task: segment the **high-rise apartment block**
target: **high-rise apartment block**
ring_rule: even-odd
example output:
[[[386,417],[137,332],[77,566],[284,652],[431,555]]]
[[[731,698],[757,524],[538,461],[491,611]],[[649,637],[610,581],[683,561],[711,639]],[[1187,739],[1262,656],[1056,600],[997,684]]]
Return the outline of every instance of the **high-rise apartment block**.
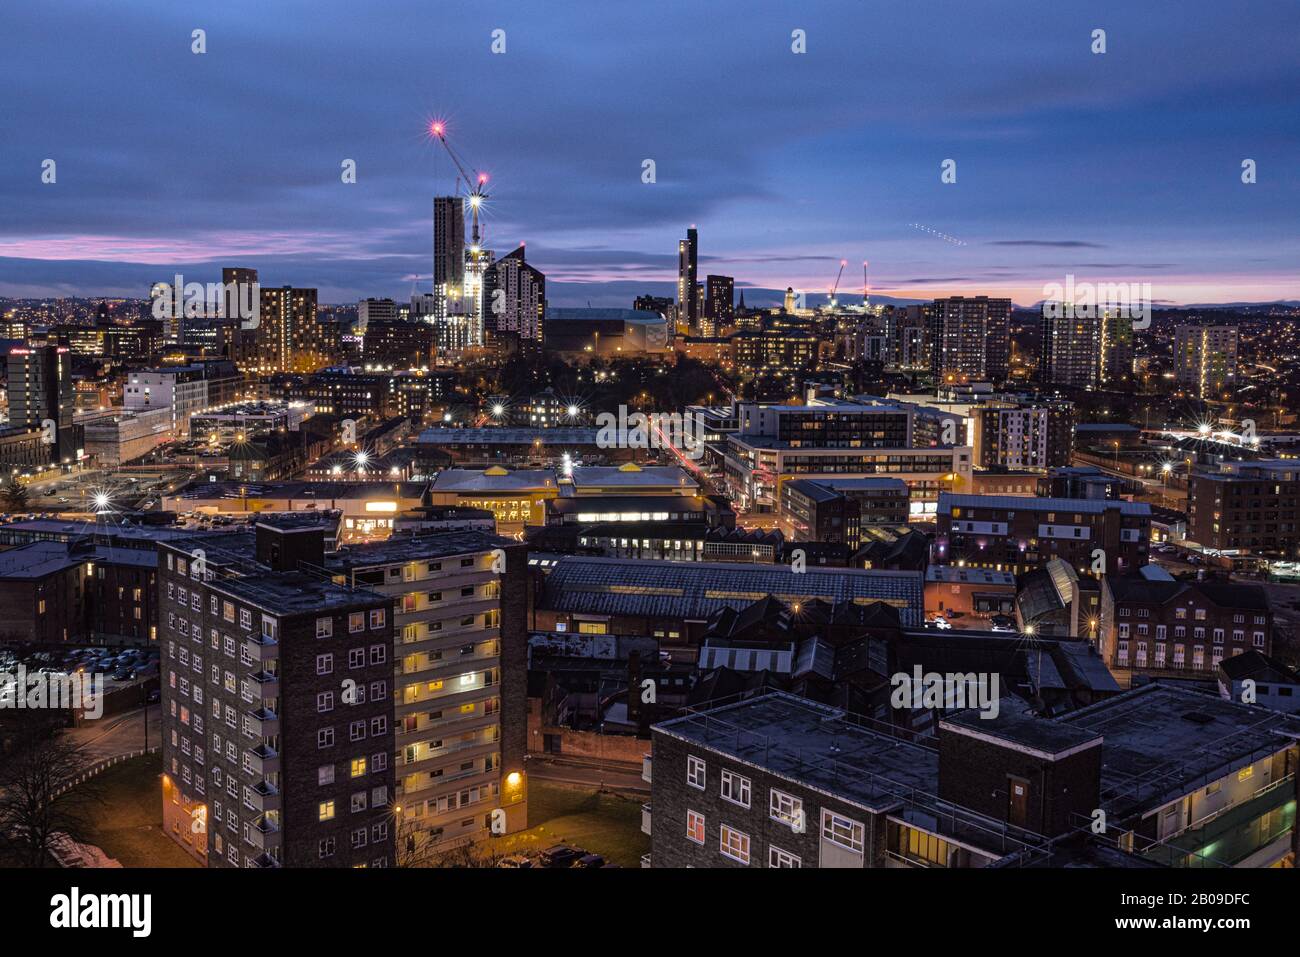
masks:
[[[314,522],[266,522],[247,532],[173,540],[161,545],[158,573],[163,721],[163,820],[166,833],[190,855],[210,867],[392,866],[395,862],[392,676],[393,623],[391,599],[371,591],[340,586],[303,567],[318,568],[324,546],[324,526]]]
[[[546,304],[544,275],[525,261],[525,246],[520,246],[488,267],[484,277],[485,326],[491,331],[515,333],[522,339],[540,341],[543,337],[543,322]]]
[[[399,857],[420,858],[440,845],[526,828],[525,752],[526,748],[527,565],[524,545],[483,531],[461,530],[392,537],[387,542],[351,547],[327,557],[324,564],[335,582],[384,594],[395,604],[393,702],[396,781],[400,812]]]
[[[46,462],[69,462],[75,460],[77,443],[73,421],[75,401],[70,352],[65,346],[44,345],[28,348],[19,347],[10,350],[7,359],[7,384],[10,428],[40,432],[42,453],[38,456]]]
[[[1187,325],[1175,327],[1174,370],[1176,383],[1189,388],[1197,397],[1216,397],[1235,381],[1237,364],[1238,330],[1236,326],[1218,325]]]
[[[698,320],[696,291],[697,281],[698,235],[696,228],[692,227],[687,230],[686,238],[679,241],[678,254],[678,274],[677,297],[678,307],[677,324],[693,333],[698,331]]]
[[[928,308],[932,372],[943,381],[1003,381],[1008,373],[1010,347],[1010,317],[1011,303],[1009,299],[991,299],[985,296],[973,297],[956,296],[935,300]]]

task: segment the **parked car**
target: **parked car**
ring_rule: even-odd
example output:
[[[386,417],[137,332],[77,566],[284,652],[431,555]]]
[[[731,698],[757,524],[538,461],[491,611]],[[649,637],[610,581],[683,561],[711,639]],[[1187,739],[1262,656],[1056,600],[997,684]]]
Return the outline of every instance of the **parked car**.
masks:
[[[146,704],[152,704],[160,701],[160,689],[154,688],[149,691],[146,698]]]
[[[522,855],[513,855],[501,859],[497,863],[497,868],[507,868],[530,869],[533,867],[533,862],[528,858]]]
[[[573,862],[571,866],[577,868],[597,868],[605,866],[604,858],[598,854],[593,853],[585,855]]]
[[[543,867],[552,868],[568,868],[577,860],[586,855],[585,849],[574,848],[566,845],[554,845],[542,851],[540,856]]]

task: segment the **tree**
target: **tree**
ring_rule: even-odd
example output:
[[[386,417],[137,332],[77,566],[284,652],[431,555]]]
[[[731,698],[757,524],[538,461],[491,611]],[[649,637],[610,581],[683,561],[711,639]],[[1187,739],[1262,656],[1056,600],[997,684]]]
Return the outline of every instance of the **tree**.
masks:
[[[11,512],[21,512],[27,510],[29,499],[27,488],[14,478],[0,492],[0,497],[6,509]]]
[[[81,748],[55,729],[52,722],[32,722],[11,743],[11,749],[0,764],[0,840],[4,840],[24,867],[41,867],[47,864],[58,835],[67,834],[76,840],[84,840],[89,831],[93,812],[102,802],[101,793],[93,778],[60,795],[59,791],[83,771],[90,762]]]
[[[403,834],[400,830],[397,836],[396,866],[400,868],[494,868],[505,855],[494,848],[491,841],[465,838],[454,844],[440,847],[426,834],[422,834],[412,825],[408,825]]]

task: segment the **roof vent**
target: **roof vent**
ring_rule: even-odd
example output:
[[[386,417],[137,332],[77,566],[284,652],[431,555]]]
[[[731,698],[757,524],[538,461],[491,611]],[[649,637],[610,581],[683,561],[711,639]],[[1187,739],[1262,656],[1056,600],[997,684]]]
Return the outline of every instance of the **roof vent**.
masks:
[[[1201,725],[1206,725],[1213,722],[1213,717],[1202,712],[1190,711],[1181,715],[1182,719]]]

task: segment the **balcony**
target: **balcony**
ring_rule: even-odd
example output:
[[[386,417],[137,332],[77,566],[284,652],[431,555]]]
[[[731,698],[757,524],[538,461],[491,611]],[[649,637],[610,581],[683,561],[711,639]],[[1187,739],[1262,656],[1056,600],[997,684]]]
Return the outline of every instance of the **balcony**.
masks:
[[[251,722],[253,736],[264,738],[278,735],[280,730],[280,717],[271,709],[264,706],[244,712]]]
[[[278,675],[264,669],[261,669],[250,675],[251,680],[257,683],[260,698],[274,698],[279,697],[280,689],[280,684]]]
[[[643,755],[642,768],[642,772],[641,776],[644,781],[651,782],[652,778],[652,755],[648,753]]]
[[[651,862],[651,854],[646,854],[641,856],[640,863],[641,868],[648,869],[652,867]]]
[[[280,757],[277,751],[266,743],[261,743],[248,750],[252,772],[256,777],[264,777],[269,774],[278,773],[280,769]]]
[[[250,826],[250,836],[254,845],[264,851],[279,844],[280,840],[280,829],[277,822],[268,816],[262,816]]]
[[[641,831],[648,836],[651,835],[651,805],[648,803],[642,805],[641,810]]]
[[[264,868],[279,868],[281,865],[278,860],[267,853],[263,852],[256,857],[253,862],[254,867],[261,869]]]
[[[1169,867],[1206,868],[1242,866],[1244,861],[1251,860],[1285,838],[1295,825],[1294,776],[1289,774],[1256,792],[1252,797],[1221,809],[1213,815],[1198,821],[1196,825],[1141,851],[1142,856]]]
[[[263,662],[276,657],[278,653],[278,642],[273,638],[263,635],[251,635],[244,640],[244,647],[249,656],[255,661]]]
[[[276,787],[266,780],[261,780],[251,788],[250,802],[255,809],[261,813],[279,810],[281,805],[281,795]]]

